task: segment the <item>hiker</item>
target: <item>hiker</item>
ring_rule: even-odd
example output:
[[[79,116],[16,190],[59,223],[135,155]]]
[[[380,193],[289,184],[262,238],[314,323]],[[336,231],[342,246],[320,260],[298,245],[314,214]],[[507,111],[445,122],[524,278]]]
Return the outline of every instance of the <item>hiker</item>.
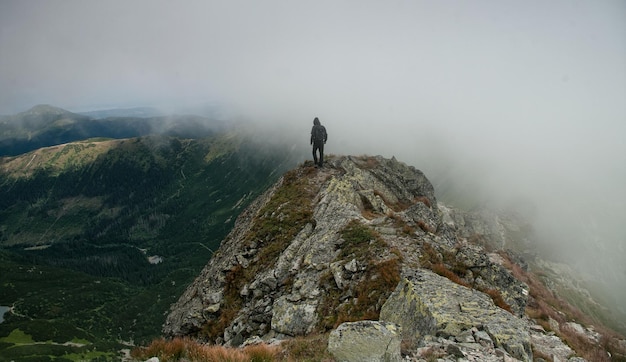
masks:
[[[325,128],[316,116],[313,122],[314,124],[311,131],[311,137],[310,142],[313,147],[313,156],[315,167],[322,167],[323,163],[324,144],[326,143],[327,139],[327,133]],[[318,161],[317,152],[319,149],[319,164]]]

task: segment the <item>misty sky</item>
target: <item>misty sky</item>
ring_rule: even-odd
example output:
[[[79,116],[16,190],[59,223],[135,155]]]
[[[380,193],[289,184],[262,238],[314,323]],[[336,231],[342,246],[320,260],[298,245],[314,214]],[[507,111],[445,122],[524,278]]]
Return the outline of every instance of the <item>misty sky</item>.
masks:
[[[329,130],[328,152],[391,155],[432,175],[447,172],[481,192],[501,201],[523,200],[540,209],[539,220],[563,229],[582,224],[607,234],[626,256],[626,61],[626,2],[622,0],[486,1],[449,0],[365,1],[22,1],[0,0],[0,114],[18,113],[42,102],[75,111],[135,106],[188,107],[209,103],[222,105],[233,113],[280,131],[293,128],[306,144],[313,117],[318,116]]]

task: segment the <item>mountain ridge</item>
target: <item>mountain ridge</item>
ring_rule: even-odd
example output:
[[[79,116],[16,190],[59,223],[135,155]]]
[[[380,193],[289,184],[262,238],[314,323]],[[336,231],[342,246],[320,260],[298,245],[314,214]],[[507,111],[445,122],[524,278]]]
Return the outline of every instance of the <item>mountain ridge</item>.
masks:
[[[417,328],[413,337],[404,335],[405,355],[416,356],[424,345],[447,347],[442,337],[460,342],[467,330],[476,335],[486,331],[492,347],[478,348],[483,358],[496,358],[495,350],[503,349],[510,358],[532,361],[533,355],[569,359],[578,354],[608,357],[604,348],[609,348],[614,355],[622,354],[619,333],[605,346],[594,350],[591,343],[577,345],[579,352],[564,347],[573,340],[563,332],[583,315],[574,313],[575,307],[548,309],[543,303],[556,297],[531,271],[521,252],[531,255],[532,241],[516,224],[500,215],[496,219],[486,220],[475,214],[452,209],[437,202],[432,185],[419,170],[395,160],[369,156],[330,156],[324,168],[316,170],[309,161],[288,172],[269,190],[240,215],[234,227],[210,262],[172,307],[162,331],[168,337],[191,336],[201,341],[237,346],[252,340],[281,340],[317,333],[327,333],[349,322],[366,320],[394,321],[404,330]],[[410,315],[386,313],[383,320],[381,309],[392,300],[403,305],[408,297],[398,294],[402,280],[411,285],[409,274],[426,271],[437,274],[472,292],[466,295],[487,295],[488,303],[462,299],[464,304],[480,303],[480,315],[503,314],[523,328],[505,331],[502,322],[492,323],[453,309],[449,309],[450,319],[442,319],[443,307],[427,298],[420,301],[426,307],[423,318],[435,320],[434,325],[425,329],[414,325],[401,325]],[[558,343],[547,344],[549,330],[559,333]],[[518,250],[508,248],[515,243]]]

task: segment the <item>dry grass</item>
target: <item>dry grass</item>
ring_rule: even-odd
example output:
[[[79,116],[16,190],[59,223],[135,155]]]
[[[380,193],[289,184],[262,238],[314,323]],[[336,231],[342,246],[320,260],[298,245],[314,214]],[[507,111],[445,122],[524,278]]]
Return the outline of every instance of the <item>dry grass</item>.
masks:
[[[496,289],[485,289],[479,288],[479,290],[486,294],[490,296],[496,306],[507,311],[512,314],[513,314],[512,308],[504,300],[501,293]]]
[[[372,169],[376,168],[380,166],[380,162],[375,158],[367,155],[361,155],[359,156],[353,158],[353,159],[359,166],[360,167],[367,170],[368,169]]]
[[[378,320],[381,307],[400,281],[401,271],[401,266],[400,259],[396,258],[392,258],[369,266],[364,276],[354,289],[355,298],[350,302],[333,307],[327,308],[328,312],[333,314],[332,325],[327,327],[337,328],[341,323],[365,320]]]
[[[423,196],[419,196],[414,198],[414,202],[420,202],[427,206],[429,208],[431,208],[431,203],[429,199],[427,197]]]
[[[154,340],[149,346],[136,348],[131,351],[131,357],[138,360],[146,360],[152,357],[158,357],[161,362],[176,362],[180,361],[197,362],[262,362],[283,361],[287,362],[314,361],[333,361],[331,354],[327,351],[328,335],[315,334],[308,336],[286,340],[279,346],[272,346],[265,344],[252,345],[241,348],[232,348],[214,345],[206,345],[189,338],[175,338],[171,340],[160,339]]]
[[[436,232],[436,230],[435,230],[425,223],[424,221],[420,220],[417,223],[417,224],[421,230],[428,233],[435,234]]]
[[[153,341],[149,346],[136,348],[131,351],[131,356],[136,359],[144,360],[154,357],[158,357],[161,362],[186,360],[192,362],[269,362],[278,360],[281,350],[279,347],[262,344],[253,345],[242,348],[229,348],[221,346],[201,344],[194,340],[189,338],[177,338],[170,340],[166,340],[162,338]]]
[[[334,361],[331,354],[327,351],[328,339],[328,334],[313,334],[305,337],[297,337],[286,341],[282,343],[283,351],[280,357],[280,361],[295,362],[312,362],[316,361],[323,362],[327,362]]]
[[[471,286],[456,274],[445,266],[443,263],[437,263],[431,265],[430,269],[437,274],[444,277],[457,284],[471,289]]]

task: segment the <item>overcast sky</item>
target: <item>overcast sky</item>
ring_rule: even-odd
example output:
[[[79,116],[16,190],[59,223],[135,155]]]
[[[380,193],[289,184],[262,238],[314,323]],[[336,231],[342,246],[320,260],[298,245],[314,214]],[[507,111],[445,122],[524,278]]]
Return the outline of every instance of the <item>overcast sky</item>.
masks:
[[[540,217],[544,223],[566,222],[561,229],[585,223],[610,235],[626,255],[626,71],[626,2],[622,0],[480,1],[453,0],[361,1],[85,1],[22,1],[0,0],[0,114],[17,113],[42,102],[75,111],[134,106],[194,106],[206,103],[225,105],[232,112],[275,128],[278,134],[288,125],[300,132],[306,144],[313,117],[318,116],[329,131],[328,153],[380,154],[398,159],[424,170],[427,176],[447,171],[461,182],[480,184],[481,191],[500,199],[528,201],[542,210]]]

